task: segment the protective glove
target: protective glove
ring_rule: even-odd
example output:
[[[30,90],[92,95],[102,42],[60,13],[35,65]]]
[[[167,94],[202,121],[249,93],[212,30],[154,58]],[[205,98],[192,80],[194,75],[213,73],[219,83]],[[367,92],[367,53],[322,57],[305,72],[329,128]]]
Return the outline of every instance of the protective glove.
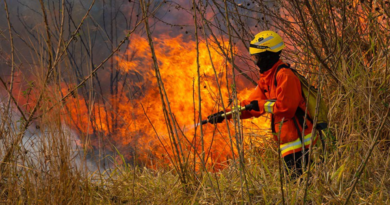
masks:
[[[251,111],[251,110],[260,111],[259,108],[258,101],[256,100],[252,101],[251,100],[250,104],[249,104],[245,106],[246,110]]]
[[[221,115],[225,112],[221,111],[217,113],[215,113],[213,114],[208,116],[207,119],[208,117],[208,122],[212,124],[220,123],[224,121],[223,120],[225,119],[225,117]]]

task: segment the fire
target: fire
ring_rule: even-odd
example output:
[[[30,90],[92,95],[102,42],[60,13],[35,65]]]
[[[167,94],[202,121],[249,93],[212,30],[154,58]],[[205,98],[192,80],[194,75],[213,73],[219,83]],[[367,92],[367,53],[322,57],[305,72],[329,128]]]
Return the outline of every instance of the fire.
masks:
[[[146,39],[139,36],[133,36],[128,51],[122,55],[115,58],[123,75],[128,75],[131,79],[121,85],[122,93],[109,97],[109,104],[116,105],[115,108],[109,109],[105,106],[96,102],[88,108],[84,99],[79,97],[70,99],[66,107],[69,114],[67,119],[80,133],[106,136],[109,142],[116,146],[121,153],[129,160],[134,158],[149,165],[159,163],[163,164],[170,160],[168,156],[173,156],[173,149],[163,113],[163,108],[155,74],[149,45]],[[183,152],[190,158],[199,156],[201,152],[200,131],[198,116],[199,111],[198,100],[196,48],[196,42],[186,39],[182,36],[170,37],[162,35],[154,39],[154,45],[161,75],[171,108],[177,122]],[[226,75],[231,79],[230,73],[226,74],[227,60],[210,46],[210,55],[205,42],[199,42],[199,55],[201,90],[201,113],[203,119],[215,112],[222,110],[220,98],[213,67],[209,56],[211,55],[214,67],[217,73],[217,78],[220,84],[223,101],[227,107],[229,94],[226,81]],[[216,126],[209,124],[203,125],[204,145],[205,154],[207,163],[215,168],[221,168],[227,159],[232,158],[232,151],[235,152],[235,146],[231,147],[229,136],[225,123]],[[259,128],[269,127],[263,118],[247,120],[244,124],[246,132],[259,132]],[[251,90],[243,89],[239,95],[242,99],[249,94]],[[95,139],[91,141],[92,145],[96,147],[100,146]],[[136,150],[136,154],[129,153],[129,147]],[[196,147],[197,154],[193,154]],[[234,126],[230,126],[232,131]]]

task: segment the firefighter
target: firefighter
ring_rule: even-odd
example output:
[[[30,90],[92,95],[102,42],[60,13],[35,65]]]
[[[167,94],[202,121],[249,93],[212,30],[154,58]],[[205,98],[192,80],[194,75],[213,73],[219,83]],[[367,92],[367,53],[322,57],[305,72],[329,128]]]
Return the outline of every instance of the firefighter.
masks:
[[[306,105],[304,97],[302,96],[301,83],[297,76],[289,69],[280,69],[287,66],[280,58],[281,53],[285,45],[281,37],[276,33],[272,31],[262,31],[256,35],[250,43],[249,53],[260,71],[260,79],[256,87],[247,99],[241,101],[240,105],[251,108],[241,112],[240,118],[245,119],[253,117],[258,117],[265,114],[271,115],[271,127],[275,140],[278,141],[278,134],[280,134],[280,148],[285,164],[294,176],[300,176],[302,173],[302,157],[304,157],[307,164],[309,146],[310,146],[312,128],[313,126],[311,120],[307,119],[305,123],[304,112]],[[213,124],[221,122],[226,118],[220,114],[224,112],[219,112],[212,115],[208,116],[208,121]],[[305,151],[302,150],[302,139],[304,137]],[[315,136],[312,143],[315,144],[317,137]],[[283,126],[279,130],[281,122]],[[232,116],[227,116],[228,120]]]

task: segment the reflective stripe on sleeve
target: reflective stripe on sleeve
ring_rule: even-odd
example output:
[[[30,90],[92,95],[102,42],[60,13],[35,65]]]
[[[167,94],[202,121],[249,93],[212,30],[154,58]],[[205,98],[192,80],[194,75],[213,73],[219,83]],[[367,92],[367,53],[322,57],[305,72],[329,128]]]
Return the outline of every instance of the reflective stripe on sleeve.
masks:
[[[273,107],[275,103],[276,102],[268,101],[264,104],[264,106],[265,112],[270,113],[274,114],[273,113]]]

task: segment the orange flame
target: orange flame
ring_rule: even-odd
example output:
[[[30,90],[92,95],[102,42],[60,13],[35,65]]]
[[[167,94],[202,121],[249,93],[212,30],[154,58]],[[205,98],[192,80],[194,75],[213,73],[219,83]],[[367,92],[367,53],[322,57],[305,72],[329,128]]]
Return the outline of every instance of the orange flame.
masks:
[[[128,51],[120,57],[115,58],[123,75],[130,75],[131,80],[121,86],[122,93],[109,98],[110,104],[118,105],[114,110],[95,102],[88,110],[83,98],[73,98],[68,103],[69,114],[68,122],[72,122],[77,129],[83,133],[90,134],[100,134],[104,136],[108,136],[111,141],[128,159],[136,156],[129,155],[129,146],[136,150],[137,160],[145,163],[164,164],[169,160],[167,156],[173,156],[174,152],[163,113],[163,108],[155,74],[148,41],[140,36],[135,36],[130,43]],[[199,123],[198,90],[197,84],[198,80],[196,56],[196,43],[191,40],[186,40],[181,36],[174,37],[160,36],[154,39],[155,50],[163,83],[179,130],[179,134],[182,145],[182,152],[189,157],[199,156],[201,152],[200,129],[195,124]],[[201,106],[203,119],[214,112],[222,110],[219,93],[212,64],[209,57],[211,54],[213,63],[221,89],[222,96],[225,98],[229,97],[226,80],[226,74],[227,65],[226,59],[211,47],[209,53],[205,42],[200,42],[199,47],[199,55],[201,90],[202,101]],[[204,146],[207,163],[219,169],[232,155],[235,150],[235,146],[231,147],[226,125],[222,124],[217,126],[208,124],[203,126]],[[268,127],[261,117],[244,123],[249,132],[254,132],[253,127],[258,130],[259,126]],[[244,89],[239,96],[244,97],[249,94],[250,90]],[[114,122],[113,116],[116,115],[118,120]],[[195,147],[198,154],[193,154],[194,150]],[[92,142],[94,146],[98,146],[96,142]],[[86,116],[93,116],[92,120]]]

